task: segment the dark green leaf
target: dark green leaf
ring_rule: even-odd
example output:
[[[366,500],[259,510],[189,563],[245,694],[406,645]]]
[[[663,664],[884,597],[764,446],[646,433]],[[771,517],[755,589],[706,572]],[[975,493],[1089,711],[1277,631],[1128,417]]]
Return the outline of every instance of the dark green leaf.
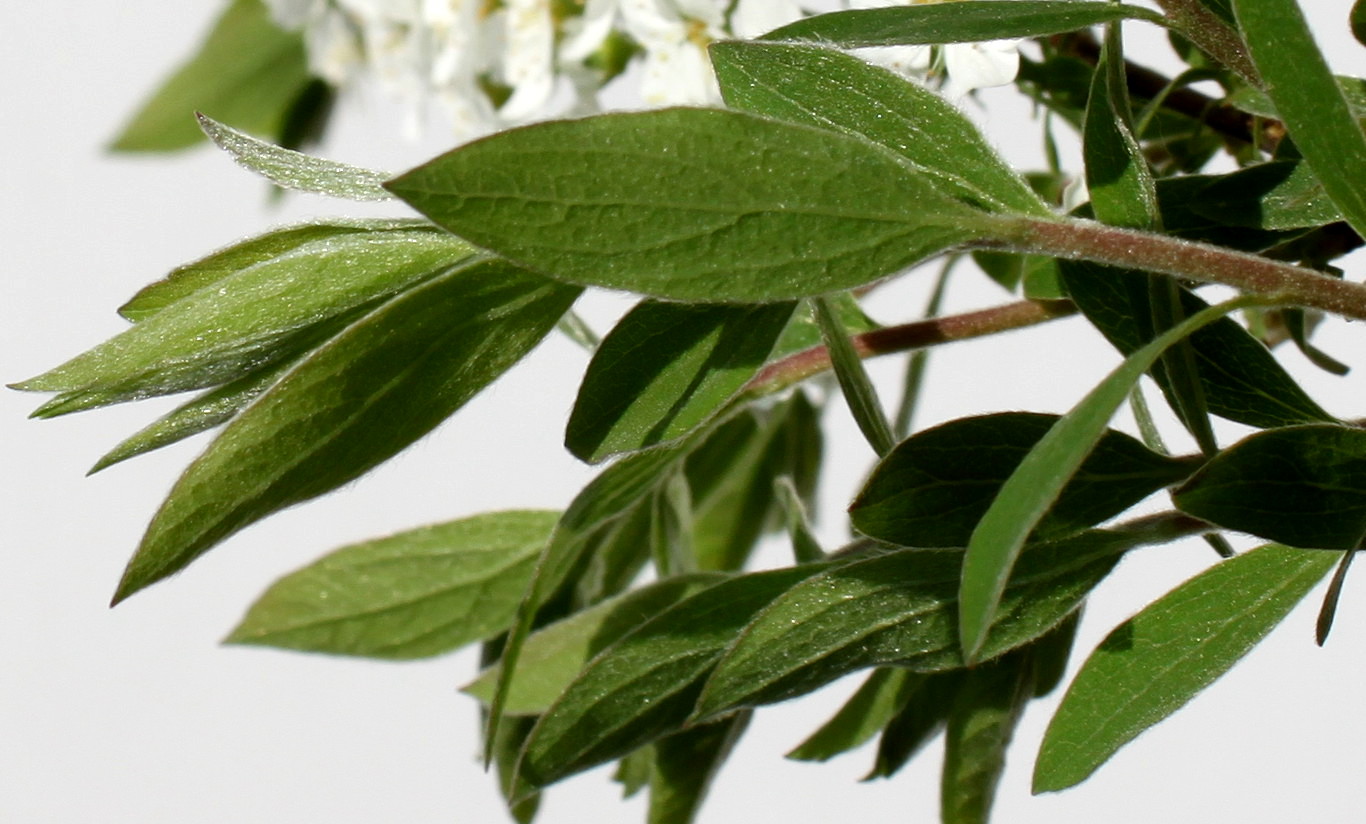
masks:
[[[731,111],[668,109],[539,124],[512,130],[465,145],[388,183],[389,189],[442,226],[487,249],[559,279],[683,301],[771,302],[851,288],[896,272],[931,255],[989,234],[989,218],[942,191],[938,183],[890,150],[855,137]]]
[[[603,340],[587,370],[566,431],[566,447],[579,458],[595,463],[615,453],[638,450],[682,437],[716,413],[733,398],[766,361],[796,308],[795,302],[751,306],[699,305],[644,301],[627,314]]]
[[[530,576],[533,562],[549,538],[559,513],[536,511],[510,511],[484,514],[345,547],[277,581],[256,601],[225,642],[397,660],[427,657],[451,651],[471,642],[486,639],[506,630]]]
[[[1355,549],[1366,532],[1366,430],[1328,424],[1284,427],[1252,435],[1217,455],[1173,495],[1179,509],[1218,525],[1293,546],[1326,549]]]
[[[787,755],[792,760],[823,761],[858,747],[868,741],[892,720],[916,691],[925,676],[900,668],[889,667],[874,670],[860,687],[831,719]]]
[[[1142,8],[1115,3],[1077,2],[1070,0],[979,0],[957,6],[930,4],[836,12],[805,18],[764,35],[766,40],[814,40],[843,48],[911,44],[931,44],[1034,37],[1071,31],[1102,23],[1125,19],[1141,19],[1161,23],[1161,16]]]
[[[709,50],[725,102],[730,108],[863,137],[895,151],[956,196],[981,208],[1046,215],[1051,212],[1033,191],[998,155],[960,110],[936,94],[897,75],[849,55],[822,47],[749,41],[716,43]]]
[[[757,615],[732,645],[711,676],[697,706],[696,718],[707,718],[732,709],[780,701],[803,694],[860,668],[893,664],[926,673],[961,668],[966,665],[958,643],[958,590],[963,551],[908,549],[837,567],[793,587]],[[1097,531],[1056,542],[1033,545],[1025,552],[1001,599],[1002,607],[983,648],[982,659],[990,659],[1037,638],[1065,619],[1085,596],[1113,567],[1132,541],[1118,533]]]
[[[1228,313],[1252,304],[1256,299],[1244,296],[1205,309],[1159,336],[1130,356],[1048,431],[1007,480],[974,531],[963,562],[959,603],[959,627],[964,657],[969,664],[983,659],[980,652],[994,623],[997,605],[1009,581],[1014,562],[1028,537],[1106,431],[1106,425],[1143,373],[1147,372],[1168,347]]]
[[[62,392],[34,414],[52,416],[108,404],[216,385],[233,380],[298,351],[300,342],[314,340],[317,326],[367,307],[435,275],[472,254],[469,245],[437,230],[415,228],[339,235],[310,242],[219,279],[211,288],[200,288],[134,325],[123,333],[44,374],[16,385],[18,389]]]
[[[258,139],[218,122],[204,114],[198,114],[198,120],[204,132],[217,146],[230,154],[237,163],[285,189],[313,193],[352,201],[376,201],[390,199],[394,196],[381,185],[391,175],[338,162],[311,156]]]
[[[515,677],[511,681],[503,712],[514,715],[540,714],[548,709],[595,655],[646,620],[663,611],[681,599],[724,579],[717,573],[702,573],[668,578],[599,603],[540,629],[530,635],[522,648]],[[492,700],[502,669],[501,662],[489,668],[462,690],[488,704]]]
[[[1010,655],[965,672],[947,715],[945,733],[945,757],[941,780],[941,823],[946,824],[988,824],[997,786],[1005,766],[1005,754],[1024,706],[1032,694],[1033,681],[1031,657],[1025,652]]]
[[[799,563],[819,561],[825,557],[825,553],[811,528],[804,503],[789,476],[782,476],[774,483],[774,493],[778,503],[783,512],[789,538],[792,542],[795,560]]]
[[[1276,161],[1255,165],[1215,179],[1200,190],[1189,206],[1194,212],[1227,225],[1277,230],[1315,227],[1343,219],[1340,210],[1326,195],[1323,186],[1306,163],[1299,161]]]
[[[915,674],[914,690],[907,698],[902,708],[887,724],[879,741],[874,764],[864,781],[893,776],[927,745],[943,728],[954,699],[961,686],[966,670],[950,670],[932,674]]]
[[[1357,233],[1366,236],[1366,191],[1359,182],[1366,179],[1366,136],[1320,52],[1295,0],[1233,0],[1233,6],[1252,59],[1265,82],[1264,90],[1272,99],[1299,152],[1314,171],[1325,191]]]
[[[750,408],[730,419],[689,456],[685,469],[694,501],[693,542],[698,566],[703,569],[730,570],[742,568],[766,527],[777,526],[773,485],[776,478],[792,476],[803,499],[811,500],[824,438],[816,411],[804,393],[797,392],[788,400],[766,412]]]
[[[1332,567],[1338,557],[1331,553],[1306,552],[1273,545],[1260,548],[1220,563],[1189,580],[1113,630],[1083,665],[1049,726],[1035,767],[1034,792],[1059,791],[1081,782],[1128,741],[1177,710],[1236,663],[1286,615]]]
[[[1059,417],[1054,415],[1014,412],[959,419],[920,432],[899,444],[876,468],[850,507],[852,525],[861,532],[884,542],[913,547],[963,547],[1005,482]],[[1131,436],[1107,429],[1032,534],[1035,539],[1055,538],[1090,527],[1120,513],[1152,493],[1186,478],[1196,467],[1189,461],[1170,458],[1150,451]]]
[[[1085,175],[1092,208],[1096,219],[1109,224],[1134,228],[1153,228],[1158,218],[1157,196],[1153,179],[1142,151],[1132,132],[1132,120],[1122,65],[1122,53],[1117,53],[1118,37],[1107,36],[1101,59],[1093,76],[1083,127]]]
[[[1210,411],[1224,418],[1257,427],[1271,427],[1312,422],[1330,421],[1334,418],[1315,403],[1284,370],[1268,350],[1232,319],[1221,319],[1190,337],[1203,390]],[[1064,261],[1062,267],[1069,295],[1086,316],[1122,354],[1130,355],[1154,337],[1152,327],[1143,320],[1152,317],[1152,305],[1145,274],[1080,262]],[[1181,308],[1188,317],[1209,305],[1193,293],[1182,290]],[[1164,392],[1170,392],[1165,371],[1158,369],[1153,374]]]
[[[240,271],[285,255],[310,242],[360,233],[420,230],[431,225],[425,220],[370,219],[366,220],[332,220],[277,229],[235,244],[196,261],[177,268],[166,277],[143,288],[118,311],[130,321],[139,322],[198,291],[217,284]]]
[[[650,799],[647,824],[689,824],[695,819],[712,781],[749,723],[750,713],[743,712],[715,723],[697,726],[664,737],[654,743],[655,761],[650,783]]]
[[[1053,691],[1063,680],[1075,641],[1082,611],[1079,609],[1031,646],[1035,678],[1034,687],[1034,697],[1042,697]]]
[[[496,763],[500,788],[507,803],[509,815],[520,824],[531,824],[538,812],[541,797],[516,774],[516,764],[526,738],[533,726],[535,718],[517,718],[498,729],[498,738],[493,745],[494,759]]]
[[[539,787],[618,756],[685,726],[705,677],[735,635],[765,605],[798,582],[825,569],[826,565],[808,565],[745,575],[725,581],[688,598],[644,624],[596,657],[542,718],[528,744],[522,765],[523,773]]]
[[[195,120],[195,111],[202,111],[237,128],[278,139],[283,134],[291,109],[310,82],[304,45],[300,34],[282,31],[275,25],[261,0],[233,0],[217,21],[196,55],[173,74],[141,109],[111,146],[117,151],[167,151],[195,145],[204,139]]]
[[[1359,43],[1366,45],[1366,0],[1356,0],[1351,10],[1349,22],[1352,33]]]
[[[356,478],[427,433],[520,359],[550,330],[579,293],[499,261],[482,260],[457,267],[384,303],[317,351],[235,419],[181,477],[149,527],[118,588],[115,602],[181,569],[219,541],[271,512],[322,494]]]
[[[1323,600],[1316,623],[1315,640],[1320,647],[1325,644],[1333,625],[1340,597],[1347,573],[1356,554],[1359,550],[1353,549],[1344,551],[1331,579]]]

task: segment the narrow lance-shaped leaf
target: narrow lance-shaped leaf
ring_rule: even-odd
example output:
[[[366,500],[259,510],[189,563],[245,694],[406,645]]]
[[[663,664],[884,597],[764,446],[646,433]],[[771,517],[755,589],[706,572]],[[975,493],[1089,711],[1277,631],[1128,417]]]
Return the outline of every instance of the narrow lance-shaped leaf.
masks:
[[[1032,662],[1027,650],[966,671],[946,718],[944,763],[941,776],[941,823],[946,824],[987,824],[996,794],[997,785],[1005,767],[1006,751],[1033,686]]]
[[[230,154],[237,163],[285,189],[313,193],[352,201],[376,201],[390,199],[394,196],[381,185],[390,175],[352,165],[311,156],[258,139],[200,113],[196,115],[204,132],[217,146]]]
[[[242,413],[181,476],[149,527],[118,588],[114,602],[176,572],[230,534],[282,508],[322,494],[349,482],[427,433],[535,347],[579,293],[500,261],[483,260],[462,266],[388,301],[329,342]]]
[[[418,230],[431,225],[427,221],[419,219],[331,219],[321,222],[279,228],[234,244],[188,264],[178,267],[164,278],[146,286],[119,309],[120,315],[137,323],[200,290],[220,283],[228,277],[252,266],[286,254],[311,241],[358,233]]]
[[[1071,0],[977,0],[960,4],[928,4],[835,12],[806,18],[764,34],[766,40],[813,40],[845,48],[895,45],[967,42],[1034,37],[1071,31],[1121,19],[1139,19],[1162,24],[1165,19],[1148,9],[1116,3],[1078,2]]]
[[[538,124],[508,131],[463,146],[389,182],[386,187],[440,225],[497,254],[558,279],[682,301],[771,302],[827,293],[858,286],[898,271],[941,251],[991,234],[991,219],[942,191],[938,183],[892,151],[860,138],[736,112],[701,109],[667,109]]]
[[[1232,319],[1224,318],[1196,332],[1190,337],[1206,402],[1211,412],[1227,419],[1257,427],[1270,427],[1335,420],[1309,397],[1263,345]],[[1087,317],[1123,355],[1130,355],[1153,339],[1152,324],[1144,321],[1154,316],[1148,274],[1074,261],[1060,262],[1070,297]],[[1182,312],[1189,317],[1209,305],[1189,290],[1180,289]],[[1173,392],[1164,369],[1154,369],[1153,376],[1168,397]]]
[[[1280,428],[1252,435],[1220,453],[1173,494],[1173,500],[1181,510],[1221,526],[1297,547],[1344,550],[1357,548],[1366,528],[1366,430],[1328,424]]]
[[[513,679],[504,706],[504,713],[515,715],[538,714],[547,710],[594,656],[647,619],[663,611],[681,599],[725,579],[718,573],[697,573],[667,578],[594,605],[538,630],[528,637],[520,655],[517,674]],[[491,702],[503,668],[501,662],[487,669],[462,690],[487,704]]]
[[[1295,0],[1233,0],[1233,7],[1252,59],[1265,82],[1265,87],[1303,158],[1315,171],[1328,196],[1337,204],[1347,222],[1361,235],[1366,236],[1366,191],[1359,182],[1366,179],[1366,135],[1350,108],[1315,41]]]
[[[46,417],[108,404],[216,385],[240,377],[295,351],[300,338],[310,338],[314,327],[387,297],[435,275],[472,254],[469,245],[442,232],[428,229],[345,234],[306,243],[284,254],[247,267],[217,282],[216,287],[199,289],[102,344],[43,374],[14,386],[21,389],[63,393],[34,413]]]
[[[438,655],[507,630],[538,554],[548,539],[560,513],[537,511],[506,511],[479,515],[341,548],[274,583],[253,605],[225,642],[377,658],[401,660]]]
[[[586,373],[567,426],[566,447],[579,458],[594,463],[615,453],[639,450],[682,437],[719,411],[765,363],[796,308],[795,301],[756,306],[700,305],[644,301],[622,318],[597,349]]]
[[[696,719],[709,718],[736,708],[770,703],[801,695],[853,671],[872,666],[895,665],[921,672],[938,672],[966,666],[958,645],[958,587],[962,550],[905,549],[832,569],[793,587],[759,613],[734,642],[716,668],[697,703]],[[982,651],[982,659],[998,656],[1040,637],[1066,618],[1134,543],[1130,535],[1098,530],[1060,541],[1030,546],[1003,596],[1002,608]]]
[[[823,761],[862,745],[889,723],[915,691],[922,676],[903,668],[887,667],[874,670],[834,716],[785,757],[796,760]]]
[[[652,745],[655,757],[650,783],[650,797],[647,824],[690,824],[695,820],[714,778],[749,724],[751,714],[743,712],[713,723],[689,728],[660,739]]]
[[[918,433],[905,440],[880,461],[850,507],[851,522],[858,531],[884,542],[915,547],[963,547],[1007,479],[1056,422],[1059,416],[1031,413],[1009,412],[958,419]],[[1033,532],[1034,539],[1056,538],[1089,527],[1120,513],[1152,493],[1186,478],[1198,464],[1186,459],[1175,459],[1152,452],[1128,435],[1107,429]]]
[[[1257,164],[1214,179],[1201,187],[1189,204],[1193,212],[1228,225],[1262,229],[1281,230],[1315,227],[1342,220],[1342,212],[1327,195],[1322,184],[1306,162],[1293,160],[1285,160]]]
[[[760,115],[860,136],[893,150],[920,170],[941,182],[946,191],[981,208],[1049,215],[1051,210],[997,153],[959,109],[935,93],[902,77],[850,55],[817,46],[746,41],[716,43],[709,51],[726,106]]]
[[[915,687],[900,710],[885,727],[879,740],[873,766],[863,780],[867,781],[894,776],[932,741],[945,725],[949,711],[968,670],[948,670],[931,674],[916,674]]]
[[[872,382],[843,324],[839,321],[829,300],[823,297],[818,297],[813,300],[813,307],[840,389],[854,420],[864,437],[880,458],[892,450],[894,442],[890,423]]]
[[[1169,346],[1232,311],[1255,303],[1255,298],[1241,297],[1207,308],[1170,329],[1127,358],[1039,441],[1008,479],[974,531],[963,561],[959,603],[961,640],[964,657],[969,663],[978,661],[1015,561],[1028,537],[1103,434],[1109,420],[1135,384]]]
[[[527,745],[522,766],[523,775],[539,787],[622,755],[665,734],[682,728],[691,711],[704,677],[740,628],[761,608],[796,583],[824,569],[827,565],[807,565],[744,575],[725,581],[686,599],[647,622],[599,655],[542,718]]]
[[[277,28],[262,0],[233,0],[220,16],[195,56],[180,68],[148,100],[111,146],[118,151],[169,151],[195,145],[204,139],[195,122],[194,112],[203,111],[238,128],[276,138],[282,137],[296,102],[308,91],[310,83],[305,48],[301,35]]]
[[[1112,631],[1082,666],[1050,723],[1035,767],[1034,792],[1059,791],[1081,782],[1126,743],[1173,712],[1222,675],[1274,628],[1338,560],[1334,553],[1305,551],[1270,545],[1229,559],[1190,579]]]

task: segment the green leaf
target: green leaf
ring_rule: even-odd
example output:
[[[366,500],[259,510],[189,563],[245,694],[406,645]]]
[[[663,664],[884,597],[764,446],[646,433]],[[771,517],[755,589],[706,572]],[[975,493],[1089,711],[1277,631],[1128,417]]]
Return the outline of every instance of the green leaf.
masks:
[[[1253,61],[1265,82],[1264,89],[1273,101],[1299,152],[1316,173],[1326,192],[1358,234],[1366,236],[1366,191],[1359,182],[1366,179],[1366,136],[1320,52],[1295,0],[1233,0],[1234,9]]]
[[[693,727],[664,737],[654,743],[655,761],[650,783],[650,798],[647,824],[689,824],[694,821],[713,779],[750,722],[750,713],[738,713],[731,717],[711,724]]]
[[[1033,683],[1031,655],[1015,654],[965,672],[947,715],[945,733],[945,756],[941,779],[941,823],[946,824],[987,824],[996,794],[997,785],[1004,770],[1006,751],[1025,705],[1031,696]]]
[[[280,139],[296,102],[308,89],[310,81],[302,36],[278,29],[261,0],[233,0],[219,18],[194,57],[178,69],[148,100],[111,146],[116,151],[169,151],[195,145],[204,139],[195,120],[195,112],[202,111],[239,129]]]
[[[1338,560],[1334,553],[1308,552],[1270,545],[1224,561],[1189,580],[1113,630],[1088,659],[1072,683],[1049,726],[1035,766],[1033,789],[1035,793],[1061,790],[1081,782],[1128,741],[1171,714],[1223,674],[1274,628]]]
[[[863,781],[891,777],[914,758],[943,728],[967,670],[951,670],[927,675],[916,674],[915,686],[901,710],[887,724],[879,741],[873,767]]]
[[[204,114],[197,114],[198,121],[205,134],[220,148],[229,153],[237,163],[285,189],[313,193],[353,201],[386,201],[394,196],[381,185],[391,175],[367,169],[311,156],[258,139],[215,120]]]
[[[849,55],[819,46],[734,41],[712,44],[710,54],[724,100],[729,108],[862,137],[895,151],[958,198],[985,209],[1048,216],[1052,212],[1015,171],[1007,165],[960,110],[936,94],[900,76]]]
[[[765,34],[765,40],[813,40],[845,48],[911,44],[932,44],[1035,37],[1072,31],[1107,22],[1125,19],[1140,19],[1163,25],[1163,17],[1146,9],[1117,3],[1083,2],[1071,0],[977,0],[959,5],[932,4],[833,12],[806,18]]]
[[[1213,414],[1255,427],[1270,427],[1335,420],[1308,396],[1280,365],[1268,349],[1232,319],[1222,319],[1190,336],[1206,403]],[[1143,322],[1152,316],[1152,300],[1146,274],[1081,262],[1063,261],[1061,265],[1069,294],[1084,314],[1123,355],[1129,356],[1153,338],[1152,324]],[[1183,289],[1181,303],[1183,313],[1190,317],[1209,305],[1193,293]],[[1165,371],[1155,368],[1153,375],[1166,394],[1171,392]]]
[[[1196,213],[1228,225],[1263,229],[1282,230],[1315,227],[1342,220],[1342,213],[1325,192],[1324,187],[1307,164],[1300,161],[1274,161],[1259,164],[1216,178],[1198,191],[1189,206]]]
[[[855,349],[847,331],[838,319],[831,301],[822,296],[812,299],[813,307],[840,389],[854,420],[864,437],[879,457],[885,456],[894,445],[891,425],[861,358]]]
[[[292,359],[283,359],[277,363],[211,390],[182,405],[121,442],[99,459],[88,473],[93,474],[117,463],[174,443],[227,422],[263,393],[299,361]]]
[[[963,561],[959,602],[959,626],[964,657],[968,664],[983,660],[981,653],[1015,562],[1026,540],[1106,431],[1106,424],[1140,378],[1169,346],[1230,312],[1255,302],[1255,298],[1242,296],[1198,312],[1132,354],[1043,436],[1011,475],[974,531]]]
[[[521,715],[538,714],[547,710],[593,657],[627,633],[681,599],[724,579],[718,573],[698,573],[668,578],[626,593],[570,615],[531,634],[522,649],[516,674],[512,679],[504,709],[506,714]],[[503,665],[499,663],[487,669],[462,690],[487,704],[492,700]]]
[[[1142,150],[1132,132],[1132,119],[1123,70],[1123,57],[1118,48],[1119,38],[1107,33],[1105,46],[1093,77],[1083,125],[1085,175],[1091,203],[1096,219],[1108,224],[1136,228],[1153,228],[1158,220],[1158,206],[1155,185]],[[1106,32],[1117,32],[1118,28],[1110,27]]]
[[[834,716],[786,756],[791,759],[809,761],[824,761],[860,746],[869,740],[892,720],[915,692],[923,676],[902,668],[888,667],[874,670]]]
[[[827,565],[808,565],[743,575],[723,582],[690,597],[648,621],[597,656],[542,717],[526,747],[521,772],[537,786],[543,786],[584,769],[618,757],[684,726],[706,674],[738,631],[765,605],[798,582],[821,571]]]
[[[434,229],[396,229],[392,231],[349,233],[303,243],[291,251],[244,268],[180,299],[117,336],[50,371],[14,386],[20,389],[63,393],[34,412],[39,416],[51,416],[114,403],[217,385],[240,377],[298,351],[300,341],[312,340],[318,326],[361,310],[429,278],[472,254],[468,244]]]
[[[472,642],[490,638],[506,630],[529,578],[534,560],[548,539],[560,513],[537,511],[510,511],[488,513],[344,547],[274,583],[253,605],[225,642],[395,660],[427,657],[451,651]]]
[[[1329,424],[1286,427],[1254,434],[1220,453],[1173,494],[1173,500],[1180,509],[1215,524],[1293,546],[1322,549],[1355,549],[1366,532],[1366,430]]]
[[[989,218],[942,191],[938,183],[893,152],[859,138],[736,112],[699,109],[668,109],[544,123],[511,130],[460,147],[386,184],[389,189],[440,225],[482,247],[558,279],[682,301],[767,302],[792,299],[855,287],[901,270],[932,255],[991,233]]]
[[[579,293],[499,261],[482,260],[459,266],[384,303],[314,353],[239,416],[182,475],[150,525],[119,586],[114,602],[178,571],[230,534],[284,507],[315,497],[349,482],[427,433],[525,355],[553,326]]]
[[[895,665],[921,672],[938,672],[966,666],[958,644],[958,586],[963,556],[962,550],[905,549],[831,569],[794,586],[771,603],[748,624],[717,665],[697,703],[695,718],[705,719],[733,709],[775,702],[802,695],[853,671],[872,666]],[[980,656],[987,660],[1038,638],[1066,618],[1093,587],[1106,576],[1133,541],[1121,533],[1099,530],[1056,542],[1032,545],[1025,553],[1002,597],[1002,607]]]
[[[516,765],[526,738],[535,723],[533,718],[518,718],[498,729],[498,739],[492,743],[499,784],[511,817],[520,824],[531,824],[539,808],[541,796],[517,776]]]
[[[902,442],[879,463],[850,507],[852,525],[862,533],[884,542],[911,547],[963,547],[1009,476],[1059,418],[1053,415],[1013,412],[958,419],[921,432]],[[1152,452],[1128,435],[1107,429],[1033,532],[1034,539],[1056,538],[1092,526],[1124,511],[1153,492],[1186,478],[1196,467],[1188,460],[1175,459]]]
[[[426,221],[413,219],[396,220],[390,219],[329,219],[328,221],[281,228],[240,242],[173,270],[167,277],[143,288],[118,311],[130,321],[139,322],[196,292],[218,284],[230,276],[253,266],[287,254],[310,242],[361,233],[420,230],[431,225]]]
[[[1350,12],[1349,23],[1353,35],[1359,43],[1366,45],[1366,0],[1356,0]]]
[[[588,368],[567,427],[566,446],[576,456],[593,464],[615,453],[634,451],[680,438],[721,410],[765,363],[796,308],[795,301],[758,306],[697,305],[644,301],[631,310],[603,340]]]
[[[824,440],[818,412],[803,392],[796,392],[786,401],[767,411],[750,408],[735,415],[696,448],[686,461],[685,470],[694,501],[693,540],[697,564],[701,569],[732,570],[742,568],[765,529],[777,525],[773,484],[779,477],[792,476],[801,496],[808,501],[812,498]]]

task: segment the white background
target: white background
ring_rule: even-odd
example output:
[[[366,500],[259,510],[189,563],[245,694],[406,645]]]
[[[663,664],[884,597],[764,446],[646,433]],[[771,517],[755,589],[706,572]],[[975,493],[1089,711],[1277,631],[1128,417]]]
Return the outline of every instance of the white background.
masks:
[[[217,645],[251,601],[271,580],[343,543],[493,508],[562,507],[590,474],[564,453],[559,438],[586,357],[555,339],[419,446],[338,493],[267,520],[223,544],[187,571],[111,610],[104,607],[142,528],[180,470],[205,445],[202,437],[85,479],[84,472],[109,446],[170,406],[151,402],[42,422],[24,420],[40,398],[4,390],[0,401],[0,822],[405,822],[497,822],[505,820],[494,785],[476,764],[475,704],[455,690],[475,672],[468,654],[398,665]],[[192,47],[219,6],[218,2],[6,3],[0,11],[0,153],[4,184],[0,200],[0,380],[27,378],[123,329],[113,310],[139,287],[186,260],[272,225],[357,211],[356,207],[298,195],[269,208],[262,184],[208,149],[168,158],[110,157],[102,148],[139,101]],[[1358,574],[1349,581],[1333,638],[1323,651],[1311,643],[1318,592],[1242,665],[1170,720],[1126,748],[1082,787],[1032,799],[1028,787],[1034,752],[1057,697],[1031,707],[1018,735],[997,807],[1001,822],[1360,821],[1366,721],[1361,702],[1366,585]],[[925,822],[935,820],[938,762],[931,752],[890,781],[857,784],[872,758],[870,748],[822,767],[785,761],[782,755],[832,712],[856,682],[844,681],[807,700],[763,710],[715,787],[702,822],[793,821]],[[1076,319],[935,353],[922,425],[991,409],[1065,410],[1117,361],[1107,344]],[[1126,561],[1092,601],[1078,646],[1085,652],[1114,624],[1212,560],[1207,546],[1192,542],[1142,551]],[[447,148],[438,134],[413,143],[398,136],[396,109],[372,94],[346,105],[322,153],[367,166],[400,170]],[[1282,357],[1333,413],[1366,417],[1358,386],[1366,366],[1358,328],[1326,323],[1320,342],[1358,369],[1344,381],[1307,369],[1293,351]],[[622,804],[601,770],[549,791],[542,822],[635,822],[644,814],[640,800]],[[842,541],[841,508],[872,457],[833,404],[832,482],[824,501],[822,534],[830,545]],[[1039,132],[1017,105],[992,111],[986,127],[1009,157],[1036,164]],[[1363,73],[1362,51],[1344,32],[1348,2],[1307,3],[1342,72]],[[925,277],[911,277],[877,305],[886,321],[911,318],[923,301]],[[951,295],[954,310],[1006,301],[994,287],[965,276]],[[609,297],[588,308],[601,325],[625,304]],[[1363,277],[1360,254],[1349,262],[1348,277]],[[901,366],[887,361],[874,370],[891,379]],[[1013,96],[987,94],[989,106]]]

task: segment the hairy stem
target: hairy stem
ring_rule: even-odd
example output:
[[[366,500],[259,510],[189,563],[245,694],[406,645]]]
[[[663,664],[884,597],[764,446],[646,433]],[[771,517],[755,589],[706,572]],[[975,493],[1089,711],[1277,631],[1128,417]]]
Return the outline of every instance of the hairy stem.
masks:
[[[1005,247],[1018,251],[1039,253],[1061,258],[1083,260],[1231,286],[1266,299],[1269,304],[1315,308],[1347,318],[1366,320],[1366,286],[1325,275],[1313,270],[1258,256],[1212,245],[1076,219],[1050,220],[1014,216],[998,218],[997,240],[980,244],[987,248]]]
[[[987,336],[1013,329],[1031,326],[1074,314],[1077,308],[1069,301],[1022,301],[993,308],[888,327],[849,337],[855,351],[862,358],[908,351],[938,344]],[[791,355],[768,365],[748,383],[743,394],[751,396],[763,395],[780,390],[831,368],[830,354],[826,346],[816,346]]]

